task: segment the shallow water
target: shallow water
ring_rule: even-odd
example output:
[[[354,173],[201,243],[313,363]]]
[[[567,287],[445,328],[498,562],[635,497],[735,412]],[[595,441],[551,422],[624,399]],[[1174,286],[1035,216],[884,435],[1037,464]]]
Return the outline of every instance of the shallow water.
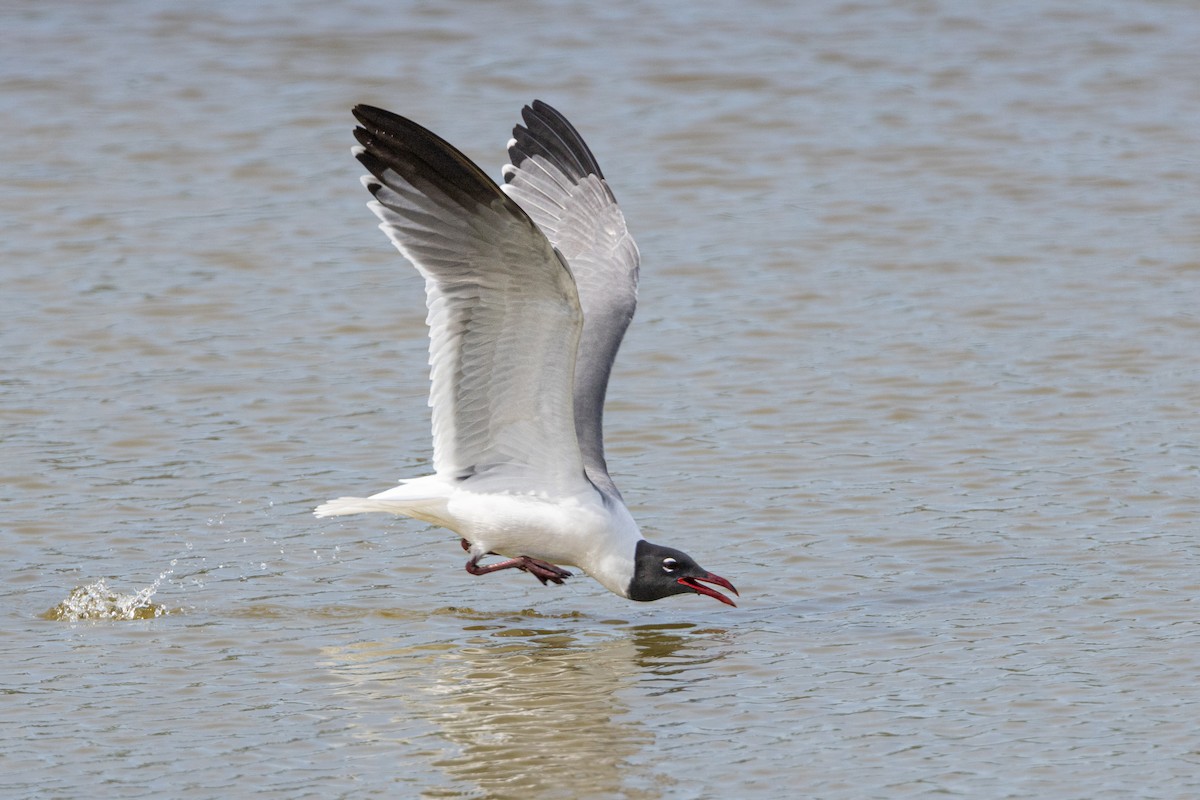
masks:
[[[3,11],[7,45],[0,50],[0,146],[6,166],[0,297],[0,566],[6,608],[0,675],[0,796],[778,798],[782,787],[816,798],[997,797],[1178,798],[1200,790],[1196,521],[1200,510],[1200,204],[1200,84],[1195,79],[1200,13],[1186,4],[1087,1],[965,7],[939,2],[495,4],[209,4],[193,10],[146,2],[32,4]],[[612,472],[650,538],[685,548],[742,590],[737,610],[694,596],[645,605],[623,602],[584,578],[546,589],[525,575],[468,576],[454,537],[410,521],[370,517],[317,522],[308,511],[329,496],[382,489],[427,469],[429,446],[421,282],[375,229],[349,152],[354,102],[390,107],[435,128],[498,177],[509,129],[534,96],[560,107],[584,133],[620,198],[643,254],[641,306],[616,368],[606,423]],[[97,619],[49,619],[76,587],[92,587]]]

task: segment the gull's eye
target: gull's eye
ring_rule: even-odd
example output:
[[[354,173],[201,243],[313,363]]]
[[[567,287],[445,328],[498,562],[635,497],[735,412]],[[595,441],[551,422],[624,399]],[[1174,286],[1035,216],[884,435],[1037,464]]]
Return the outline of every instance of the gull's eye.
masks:
[[[670,573],[676,571],[678,564],[675,558],[668,557],[663,559],[662,565],[665,572]]]

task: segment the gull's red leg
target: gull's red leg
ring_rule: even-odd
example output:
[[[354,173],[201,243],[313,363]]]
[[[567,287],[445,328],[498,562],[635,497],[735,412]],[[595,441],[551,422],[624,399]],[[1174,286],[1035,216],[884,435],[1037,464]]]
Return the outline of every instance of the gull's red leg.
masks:
[[[544,585],[549,581],[561,585],[566,578],[571,577],[572,573],[542,560],[524,556],[509,559],[486,566],[480,566],[478,562],[482,556],[475,556],[466,563],[466,570],[473,575],[481,575],[509,568],[514,568],[531,573]],[[469,549],[469,544],[463,539],[464,549]]]

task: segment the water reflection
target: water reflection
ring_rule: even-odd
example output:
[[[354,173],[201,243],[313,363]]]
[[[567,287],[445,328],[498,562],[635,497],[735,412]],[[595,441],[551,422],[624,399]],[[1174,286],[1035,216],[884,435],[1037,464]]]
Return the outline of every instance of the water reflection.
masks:
[[[692,670],[722,657],[691,624],[627,626],[619,622],[572,627],[555,618],[468,614],[460,641],[401,646],[391,643],[364,643],[328,652],[331,668],[349,683],[346,691],[364,700],[392,705],[397,715],[390,720],[420,737],[432,735],[441,745],[421,748],[424,755],[449,778],[491,798],[568,797],[660,797],[670,777],[657,773],[643,752],[652,748],[656,736],[629,707],[639,696],[677,691],[711,673],[710,669]],[[381,738],[395,739],[396,730],[374,731]],[[433,730],[412,730],[413,717]]]

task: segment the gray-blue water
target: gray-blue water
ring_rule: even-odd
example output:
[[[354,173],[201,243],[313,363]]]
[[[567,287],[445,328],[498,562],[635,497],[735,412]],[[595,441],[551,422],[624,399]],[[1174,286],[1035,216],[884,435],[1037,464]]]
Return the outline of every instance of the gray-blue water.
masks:
[[[1184,798],[1200,794],[1200,543],[1200,59],[1200,9],[1183,2],[857,2],[163,3],[8,3],[0,13],[0,216],[0,626],[0,797],[846,798]],[[641,306],[617,364],[606,422],[610,467],[649,536],[686,549],[742,590],[737,610],[698,596],[633,605],[583,578],[545,588],[523,573],[470,577],[454,536],[406,519],[314,520],[310,508],[337,494],[376,491],[427,470],[429,444],[422,284],[374,226],[350,151],[353,103],[385,106],[434,128],[497,177],[521,106],[537,96],[562,109],[585,135],[615,189],[643,253]],[[77,587],[83,619],[47,619]],[[115,608],[146,619],[96,618]]]

